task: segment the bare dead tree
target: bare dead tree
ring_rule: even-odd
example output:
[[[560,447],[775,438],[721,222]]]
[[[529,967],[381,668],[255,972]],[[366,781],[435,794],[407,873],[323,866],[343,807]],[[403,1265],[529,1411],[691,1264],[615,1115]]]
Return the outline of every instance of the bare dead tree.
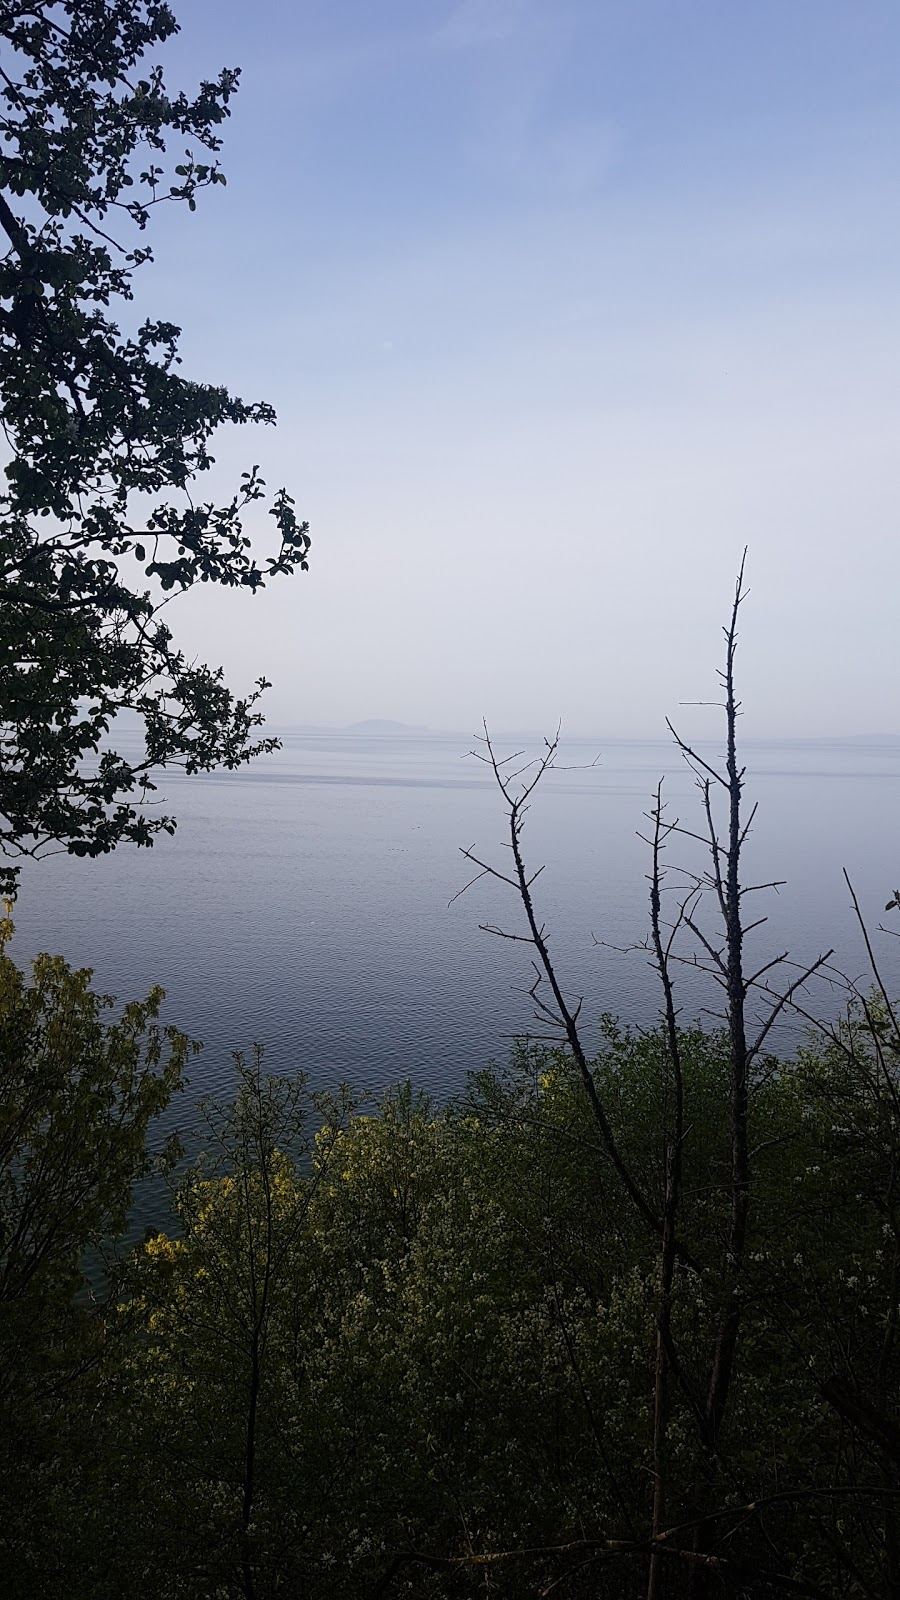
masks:
[[[831,949],[806,966],[797,966],[785,951],[750,971],[745,960],[745,937],[768,920],[765,916],[746,921],[747,898],[780,882],[744,883],[742,856],[758,808],[744,808],[745,769],[738,755],[738,719],[741,713],[735,678],[739,613],[744,600],[745,551],[739,568],[725,637],[725,662],[719,673],[725,722],[724,750],[720,762],[710,760],[667,723],[699,790],[702,822],[696,829],[665,819],[661,784],[649,812],[650,884],[650,933],[643,945],[660,980],[663,996],[661,1037],[664,1069],[671,1087],[670,1119],[664,1131],[664,1163],[661,1202],[657,1205],[623,1152],[591,1067],[579,1026],[583,1001],[568,999],[551,954],[549,936],[534,907],[533,886],[543,867],[530,872],[523,853],[523,830],[533,794],[546,774],[558,767],[559,729],[533,760],[520,751],[501,759],[486,726],[473,755],[489,767],[506,809],[511,869],[505,872],[469,847],[460,853],[478,870],[459,894],[486,876],[515,891],[524,912],[526,932],[512,931],[493,923],[481,924],[484,931],[531,947],[535,979],[529,991],[538,1019],[566,1044],[577,1067],[601,1145],[639,1217],[655,1238],[659,1254],[652,1420],[653,1503],[647,1600],[657,1600],[672,1547],[663,1541],[669,1498],[666,1464],[671,1382],[674,1378],[692,1415],[708,1464],[702,1494],[707,1510],[691,1525],[692,1591],[712,1565],[702,1559],[710,1517],[715,1520],[714,1484],[723,1460],[721,1439],[735,1372],[741,1326],[748,1289],[747,1258],[755,1163],[749,1136],[750,1098],[754,1072],[776,1023],[816,973],[828,968]],[[679,1228],[686,1119],[685,1088],[673,969],[678,961],[708,975],[723,991],[729,1067],[727,1122],[729,1155],[725,1223],[718,1269],[708,1283],[715,1285],[710,1358],[706,1372],[689,1373],[674,1342],[672,1326],[673,1293],[678,1264],[699,1267]],[[698,843],[707,852],[707,865],[699,871],[677,866],[682,888],[673,920],[663,920],[664,851],[673,837]],[[716,916],[710,928],[703,911],[710,899]],[[763,997],[762,1015],[751,1014],[751,1001]],[[773,982],[775,972],[789,979],[780,989]]]
[[[538,1020],[564,1039],[576,1064],[600,1142],[641,1220],[657,1241],[659,1255],[654,1367],[652,1541],[644,1546],[649,1556],[648,1600],[655,1600],[672,1550],[658,1539],[665,1525],[667,1504],[666,1465],[670,1378],[676,1378],[709,1450],[715,1452],[695,1385],[680,1360],[672,1334],[672,1294],[675,1269],[678,1260],[697,1270],[699,1266],[677,1231],[684,1135],[684,1083],[674,990],[670,969],[673,944],[687,912],[683,904],[672,928],[664,926],[661,910],[664,844],[678,826],[664,821],[661,786],[649,817],[652,823],[650,889],[650,956],[662,982],[664,1001],[662,1036],[666,1070],[673,1087],[673,1123],[666,1135],[662,1204],[655,1207],[623,1155],[593,1074],[579,1026],[583,1002],[568,999],[552,958],[546,925],[538,919],[531,888],[544,867],[529,872],[524,860],[522,836],[532,796],[547,772],[558,768],[559,733],[545,741],[541,755],[528,761],[521,751],[505,758],[498,756],[486,724],[474,757],[488,766],[505,803],[513,872],[504,872],[475,853],[474,847],[462,848],[461,855],[478,870],[453,899],[487,876],[516,891],[525,914],[527,933],[518,933],[491,923],[481,924],[483,931],[532,947],[535,977],[529,991]]]
[[[653,1475],[654,1483],[651,1548],[647,1600],[658,1600],[664,1572],[665,1558],[662,1540],[667,1510],[667,1443],[669,1416],[669,1386],[672,1344],[672,1295],[676,1263],[677,1223],[681,1192],[685,1116],[683,1067],[670,962],[674,942],[681,925],[684,906],[672,927],[664,928],[662,917],[662,856],[667,840],[677,825],[665,823],[661,779],[649,817],[652,823],[650,889],[650,935],[653,960],[662,986],[664,999],[664,1034],[668,1067],[673,1089],[673,1121],[666,1134],[662,1228],[659,1258],[659,1294],[656,1325],[653,1418]]]
[[[524,910],[528,933],[509,932],[494,924],[481,924],[482,931],[533,947],[535,979],[529,991],[538,1019],[564,1037],[575,1062],[600,1139],[623,1187],[648,1228],[661,1235],[663,1219],[649,1201],[623,1157],[609,1117],[598,1091],[578,1026],[583,1000],[571,1003],[565,995],[550,953],[547,928],[538,919],[531,890],[544,866],[529,874],[523,857],[522,836],[531,798],[546,773],[556,768],[560,736],[559,728],[552,739],[545,739],[541,756],[524,762],[520,751],[502,759],[497,755],[486,723],[478,741],[484,748],[470,753],[489,767],[505,803],[513,868],[512,875],[475,855],[474,846],[460,849],[464,858],[480,870],[452,897],[451,904],[482,878],[489,877],[514,889]],[[552,1000],[543,999],[544,986],[548,987]]]
[[[704,1397],[707,1436],[714,1446],[719,1437],[731,1387],[743,1307],[744,1267],[752,1194],[752,1169],[748,1130],[751,1072],[779,1016],[815,973],[828,964],[832,949],[801,969],[781,993],[769,987],[771,1001],[751,1036],[748,1030],[748,998],[769,974],[789,963],[787,951],[747,973],[743,949],[747,934],[767,921],[765,916],[746,923],[743,908],[748,895],[782,886],[779,880],[745,885],[742,875],[742,854],[758,809],[755,803],[745,821],[743,803],[746,770],[738,758],[737,724],[741,711],[735,680],[739,612],[744,599],[745,548],[738,572],[729,622],[724,626],[725,664],[718,674],[724,694],[725,742],[723,767],[706,760],[693,745],[684,740],[668,718],[667,725],[698,786],[705,826],[702,834],[675,823],[673,831],[702,843],[709,855],[709,867],[701,874],[689,873],[690,883],[680,919],[696,941],[689,963],[709,974],[725,992],[725,1021],[729,1043],[730,1065],[729,1139],[730,1151],[728,1218],[724,1246],[720,1308]],[[722,926],[718,939],[709,934],[699,920],[701,905],[711,894]],[[714,794],[723,797],[726,814],[724,832],[716,820]]]

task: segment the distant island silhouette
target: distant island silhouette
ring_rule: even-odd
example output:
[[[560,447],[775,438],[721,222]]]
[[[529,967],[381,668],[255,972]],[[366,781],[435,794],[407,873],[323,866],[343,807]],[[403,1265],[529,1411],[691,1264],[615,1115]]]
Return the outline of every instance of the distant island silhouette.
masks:
[[[430,732],[427,727],[420,725],[410,725],[399,721],[388,719],[366,719],[348,725],[343,731],[352,733],[375,734],[424,734]]]

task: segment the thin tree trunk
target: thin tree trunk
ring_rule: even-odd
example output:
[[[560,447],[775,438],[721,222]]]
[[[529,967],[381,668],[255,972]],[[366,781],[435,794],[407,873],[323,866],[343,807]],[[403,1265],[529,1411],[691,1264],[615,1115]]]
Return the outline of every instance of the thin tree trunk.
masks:
[[[734,661],[737,619],[743,576],[742,562],[728,634],[725,677],[727,732],[726,766],[728,781],[729,815],[724,894],[728,1016],[731,1073],[730,1114],[731,1169],[729,1213],[722,1306],[707,1393],[706,1410],[712,1437],[716,1440],[724,1418],[734,1367],[741,1316],[740,1289],[750,1210],[750,1168],[748,1130],[749,1090],[745,1005],[747,992],[743,959],[744,933],[741,906],[740,862],[743,833],[741,815],[743,772],[737,767],[736,738],[737,705],[734,684]]]
[[[244,1600],[256,1600],[251,1528],[254,1505],[256,1468],[256,1438],[261,1374],[259,1329],[254,1327],[251,1345],[251,1363],[245,1443],[243,1488],[241,1520],[241,1566]]]
[[[666,1053],[674,1087],[674,1117],[666,1150],[663,1217],[659,1271],[659,1298],[657,1315],[654,1384],[653,1461],[654,1489],[651,1531],[655,1540],[665,1528],[667,1515],[667,1461],[672,1293],[676,1260],[676,1227],[681,1188],[682,1149],[684,1134],[684,1100],[682,1067],[674,997],[669,964],[671,941],[663,943],[661,921],[661,879],[660,854],[664,838],[661,787],[657,791],[653,814],[654,827],[650,904],[652,948],[664,995]],[[647,1600],[658,1600],[663,1576],[663,1554],[656,1548],[650,1558]]]

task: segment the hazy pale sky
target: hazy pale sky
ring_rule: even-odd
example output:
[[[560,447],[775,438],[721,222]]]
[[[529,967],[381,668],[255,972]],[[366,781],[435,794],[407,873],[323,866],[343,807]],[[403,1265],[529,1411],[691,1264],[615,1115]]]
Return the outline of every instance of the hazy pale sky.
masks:
[[[183,33],[165,53],[172,84],[241,64],[244,82],[226,131],[227,188],[205,196],[194,218],[176,208],[154,228],[158,264],[146,270],[140,305],[184,324],[185,371],[276,404],[279,429],[221,439],[222,484],[258,460],[272,485],[287,481],[313,528],[312,570],[257,597],[198,594],[172,619],[185,646],[224,664],[236,688],[265,671],[271,721],[336,724],[377,716],[442,727],[549,725],[561,717],[568,732],[655,733],[678,702],[710,695],[733,574],[744,542],[750,546],[742,683],[749,732],[793,735],[900,730],[900,543],[898,536],[900,8],[889,0],[329,0],[173,0]]]

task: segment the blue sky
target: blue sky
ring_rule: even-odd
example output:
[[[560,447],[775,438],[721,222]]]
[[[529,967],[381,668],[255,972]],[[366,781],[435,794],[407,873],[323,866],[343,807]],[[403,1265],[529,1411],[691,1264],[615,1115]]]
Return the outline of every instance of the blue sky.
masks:
[[[900,86],[900,13],[895,0],[702,0],[409,0],[228,3],[190,0],[176,8],[183,32],[165,53],[171,83],[239,63],[244,75],[223,151],[229,187],[208,196],[193,219],[174,211],[160,221],[140,303],[184,324],[185,369],[277,405],[277,433],[222,439],[222,483],[252,459],[292,488],[314,534],[312,572],[254,599],[203,594],[181,606],[184,641],[225,664],[236,685],[266,671],[272,720],[339,724],[370,716],[467,729],[485,714],[499,727],[563,724],[573,732],[653,733],[676,703],[709,693],[734,569],[746,541],[752,590],[743,629],[747,731],[788,735],[900,729],[897,500]]]

